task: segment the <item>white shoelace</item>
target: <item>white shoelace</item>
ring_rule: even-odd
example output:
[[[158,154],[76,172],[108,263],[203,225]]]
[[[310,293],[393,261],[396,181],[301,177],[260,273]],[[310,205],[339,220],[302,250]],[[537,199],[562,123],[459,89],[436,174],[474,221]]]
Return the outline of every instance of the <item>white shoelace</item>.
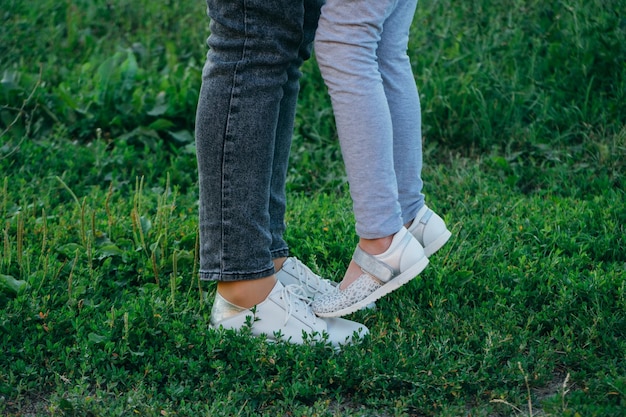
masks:
[[[286,305],[286,311],[284,324],[285,326],[293,313],[300,313],[302,308],[304,318],[308,319],[311,315],[313,324],[316,324],[316,316],[312,311],[310,306],[311,302],[306,295],[300,286],[293,284],[285,286],[282,290],[281,298],[283,299]]]
[[[321,278],[312,272],[308,267],[298,260],[294,258],[294,270],[298,277],[300,282],[308,288],[312,290],[313,292],[323,294],[328,292],[334,288],[330,282]]]

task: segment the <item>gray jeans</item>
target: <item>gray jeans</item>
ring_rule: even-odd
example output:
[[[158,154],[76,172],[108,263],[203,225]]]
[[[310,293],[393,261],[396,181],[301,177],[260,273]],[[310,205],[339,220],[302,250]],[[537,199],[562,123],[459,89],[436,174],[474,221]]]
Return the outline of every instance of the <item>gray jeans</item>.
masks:
[[[207,0],[211,34],[208,40],[209,50],[204,70],[196,118],[196,139],[199,176],[200,278],[206,280],[235,281],[265,277],[274,273],[272,259],[289,255],[288,247],[283,238],[285,205],[285,181],[301,72],[299,68],[304,60],[309,58],[322,0]]]
[[[404,223],[414,219],[417,212],[424,204],[421,175],[422,161],[421,113],[418,93],[407,53],[409,31],[418,0],[327,0],[323,7],[315,41],[315,53],[330,94],[354,207],[357,234],[364,238],[380,238],[396,233]]]

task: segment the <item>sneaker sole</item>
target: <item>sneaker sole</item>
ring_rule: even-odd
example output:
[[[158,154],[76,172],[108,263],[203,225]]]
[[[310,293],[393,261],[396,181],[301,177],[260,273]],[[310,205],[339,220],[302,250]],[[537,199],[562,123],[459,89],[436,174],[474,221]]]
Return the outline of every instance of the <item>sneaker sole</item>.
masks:
[[[384,296],[399,288],[416,277],[425,269],[429,262],[428,258],[425,255],[423,258],[410,268],[385,284],[362,300],[345,308],[332,312],[315,313],[318,317],[340,317],[362,309]]]
[[[451,236],[451,231],[447,230],[439,236],[436,240],[429,245],[424,248],[424,252],[427,257],[429,257],[438,251],[448,241]]]

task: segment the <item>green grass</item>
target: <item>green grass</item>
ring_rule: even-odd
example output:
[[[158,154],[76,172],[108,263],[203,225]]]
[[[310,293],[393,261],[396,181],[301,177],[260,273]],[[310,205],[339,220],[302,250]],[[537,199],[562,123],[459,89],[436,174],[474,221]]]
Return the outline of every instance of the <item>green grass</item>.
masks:
[[[203,3],[126,1],[39,1],[36,7],[23,1],[6,0],[0,18],[0,231],[0,416],[224,415],[305,416],[624,416],[626,408],[626,162],[626,2],[593,0],[472,2],[425,0],[418,5],[410,49],[422,98],[426,163],[424,174],[429,205],[444,215],[454,235],[419,278],[377,303],[377,308],[351,315],[371,328],[371,336],[338,354],[322,343],[303,346],[265,343],[242,332],[222,334],[206,330],[215,285],[197,282],[197,188],[193,121],[208,28]],[[294,253],[322,275],[339,280],[355,246],[354,224],[329,101],[314,60],[305,64],[289,177],[288,239]]]

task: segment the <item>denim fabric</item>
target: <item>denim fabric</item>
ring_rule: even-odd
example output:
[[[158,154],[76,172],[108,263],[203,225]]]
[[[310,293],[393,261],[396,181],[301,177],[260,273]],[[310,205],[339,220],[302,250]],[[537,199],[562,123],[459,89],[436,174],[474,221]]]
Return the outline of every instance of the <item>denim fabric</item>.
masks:
[[[407,51],[409,31],[418,0],[328,0],[323,7],[315,42],[316,57],[330,94],[354,207],[357,234],[363,238],[379,238],[394,234],[407,222],[414,219],[417,212],[424,204],[421,175],[422,163],[421,113],[418,93]]]
[[[200,278],[206,280],[234,281],[261,278],[274,273],[272,259],[289,255],[288,247],[283,238],[285,206],[285,184],[297,97],[299,91],[300,65],[309,58],[322,0],[207,0],[211,34],[208,39],[209,50],[204,70],[196,118],[196,141],[199,176],[200,254]]]

